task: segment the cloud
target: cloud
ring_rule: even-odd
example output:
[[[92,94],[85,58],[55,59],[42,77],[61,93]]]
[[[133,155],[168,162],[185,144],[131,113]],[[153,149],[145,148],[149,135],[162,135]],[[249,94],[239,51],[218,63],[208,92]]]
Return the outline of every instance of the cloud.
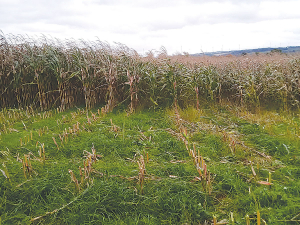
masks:
[[[230,0],[226,1],[220,0],[209,1],[205,0],[77,0],[29,0],[25,1],[19,0],[0,0],[0,28],[5,33],[37,35],[41,33],[61,38],[81,38],[93,40],[97,37],[112,44],[114,41],[123,43],[140,51],[144,49],[157,49],[164,45],[170,53],[182,50],[199,52],[199,49],[210,50],[220,48],[237,48],[259,47],[270,43],[270,39],[274,43],[299,43],[300,13],[299,15],[300,2],[292,0],[277,0],[273,1],[259,0]]]

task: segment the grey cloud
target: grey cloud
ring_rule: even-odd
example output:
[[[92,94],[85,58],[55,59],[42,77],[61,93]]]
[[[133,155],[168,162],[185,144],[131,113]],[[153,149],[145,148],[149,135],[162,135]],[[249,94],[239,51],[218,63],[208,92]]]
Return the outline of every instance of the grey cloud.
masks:
[[[298,35],[300,35],[300,28],[296,29],[293,31],[293,34]]]
[[[126,26],[122,25],[124,26],[115,26],[110,29],[113,33],[120,34],[128,35],[129,33],[129,35],[132,34],[136,34],[138,30],[138,28],[130,26]]]
[[[7,23],[10,26],[17,26],[34,23],[38,22],[46,24],[50,24],[63,25],[73,27],[83,27],[87,28],[91,26],[88,22],[84,22],[84,13],[79,11],[75,12],[68,7],[71,1],[64,1],[56,0],[48,1],[32,0],[24,4],[25,1],[18,6],[14,4],[7,3],[2,5],[0,9],[0,26],[5,27]]]
[[[144,22],[142,25],[150,31],[166,30],[170,30],[179,29],[189,26],[194,26],[206,24],[229,23],[246,23],[259,21],[258,13],[255,7],[250,8],[246,6],[244,8],[234,7],[230,8],[229,10],[225,10],[215,9],[217,11],[209,11],[203,12],[203,9],[200,7],[192,9],[195,11],[188,13],[183,12],[182,15],[176,15],[176,12],[172,12],[172,9],[169,10],[169,17],[172,13],[171,19],[166,16],[164,19],[163,15],[158,15],[158,19],[154,17],[151,21]]]
[[[169,30],[180,29],[186,26],[188,24],[184,22],[186,21],[179,22],[165,21],[156,21],[156,22],[146,25],[149,31],[154,31],[165,30]]]
[[[263,1],[227,1],[225,5],[223,4],[216,4],[214,8],[209,8],[209,4],[204,4],[205,1],[188,0],[195,3],[194,7],[182,8],[187,10],[192,9],[192,12],[182,12],[183,15],[177,15],[174,13],[172,8],[168,9],[168,14],[171,15],[171,19],[167,18],[162,20],[160,19],[153,18],[152,21],[148,21],[143,24],[149,31],[169,30],[176,29],[180,29],[187,26],[194,26],[208,24],[240,23],[242,24],[262,22],[268,20],[289,19],[300,18],[300,14],[296,16],[292,14],[284,12],[278,13],[268,14],[266,10],[272,11],[272,7],[265,9],[261,9],[260,4]],[[279,0],[276,2],[281,2],[285,4],[289,3]],[[237,2],[237,4],[231,4]],[[217,1],[220,2],[225,2],[223,1]]]
[[[148,8],[153,8],[168,7],[172,7],[175,5],[176,5],[182,1],[166,0],[142,0],[138,1],[134,0],[91,0],[91,3],[94,3],[100,5],[123,5],[135,7]]]
[[[64,1],[60,0],[34,0],[22,1],[20,0],[15,3],[6,2],[1,3],[0,12],[0,28],[11,26],[21,27],[21,25],[39,22],[48,25],[52,25],[67,26],[71,28],[82,28],[91,30],[97,27],[97,22],[85,20],[91,7],[108,6],[121,10],[124,5],[127,10],[146,11],[151,13],[146,15],[151,18],[138,18],[130,24],[122,24],[122,17],[120,21],[115,21],[111,24],[107,21],[109,31],[118,34],[133,34],[142,29],[151,32],[155,31],[174,30],[183,28],[189,26],[194,26],[204,24],[231,23],[253,23],[268,20],[273,20],[283,18],[290,18],[295,16],[288,13],[265,15],[260,10],[260,4],[266,1],[256,0],[249,1],[247,0],[232,0],[228,1],[218,0],[213,1],[203,0],[142,0],[138,1],[134,0],[83,0],[80,2],[84,7],[84,9],[77,9],[71,6],[75,3],[71,0]],[[272,2],[284,2],[289,5],[289,0],[276,0]],[[216,4],[214,8],[210,8],[208,4]],[[228,8],[223,7],[225,3]],[[39,29],[34,27],[31,29]]]
[[[185,0],[183,1],[196,4],[211,3],[231,3],[236,5],[241,4],[247,3],[248,4],[258,4],[267,0],[250,0],[252,1],[246,0],[215,0],[211,1],[207,0]],[[287,2],[296,1],[294,0],[270,0],[268,1],[277,2]]]
[[[125,5],[134,7],[151,8],[171,8],[178,5],[188,5],[192,4],[196,5],[200,5],[212,3],[230,3],[236,5],[245,4],[258,4],[262,2],[264,2],[264,0],[250,0],[252,1],[246,0],[212,0],[214,1],[206,0],[138,0],[140,1],[134,0],[89,0],[91,1],[87,1],[92,4],[103,5]],[[283,2],[287,3],[296,0],[272,0],[272,2]]]
[[[160,32],[150,32],[152,33],[147,33],[140,35],[143,40],[147,40],[151,39],[149,40],[164,38],[167,36],[165,35]]]

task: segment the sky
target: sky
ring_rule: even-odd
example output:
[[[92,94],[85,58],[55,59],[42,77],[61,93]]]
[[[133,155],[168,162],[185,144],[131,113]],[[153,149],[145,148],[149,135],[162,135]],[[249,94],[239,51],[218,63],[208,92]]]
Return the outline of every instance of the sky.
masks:
[[[276,0],[270,1],[260,0],[230,0],[226,1],[218,0],[213,1],[203,0],[67,0],[0,0],[0,29],[4,35],[27,35],[38,38],[42,35],[63,40],[70,39],[83,39],[88,41],[101,40],[111,44],[118,43],[124,44],[141,54],[145,54],[150,51],[159,51],[163,45],[169,55],[187,52],[191,54],[205,52],[235,50],[268,47],[300,46],[300,0]]]

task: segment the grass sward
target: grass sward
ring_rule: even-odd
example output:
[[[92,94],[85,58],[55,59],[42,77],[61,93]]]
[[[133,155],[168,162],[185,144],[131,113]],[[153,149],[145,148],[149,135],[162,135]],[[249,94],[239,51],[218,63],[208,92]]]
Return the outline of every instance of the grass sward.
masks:
[[[269,124],[263,113],[248,114],[225,107],[206,106],[197,110],[193,108],[179,109],[180,118],[186,130],[190,147],[194,146],[204,159],[211,177],[211,190],[209,191],[199,177],[194,161],[187,150],[184,142],[169,130],[180,133],[173,109],[167,110],[145,111],[128,114],[122,111],[107,114],[78,108],[63,112],[49,111],[47,116],[33,112],[27,116],[4,117],[7,125],[0,131],[1,162],[0,211],[2,224],[134,224],[202,224],[206,221],[219,221],[245,224],[249,220],[254,225],[258,217],[270,224],[296,220],[300,210],[299,199],[299,143],[296,128],[300,120],[297,116],[285,115]]]

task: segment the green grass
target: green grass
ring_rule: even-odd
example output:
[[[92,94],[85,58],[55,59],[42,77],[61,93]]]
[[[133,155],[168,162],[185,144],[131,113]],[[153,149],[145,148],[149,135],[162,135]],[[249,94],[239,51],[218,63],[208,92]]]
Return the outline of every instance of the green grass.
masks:
[[[208,105],[197,111],[191,107],[180,111],[180,115],[183,119],[181,126],[187,127],[189,147],[194,143],[196,148],[204,158],[212,179],[212,190],[210,194],[204,180],[200,181],[196,179],[199,175],[183,141],[178,138],[181,129],[176,122],[173,109],[142,111],[129,115],[121,109],[106,115],[98,115],[96,111],[87,111],[83,109],[72,109],[64,112],[48,111],[47,118],[32,112],[26,115],[23,111],[14,118],[3,112],[0,140],[0,168],[5,174],[0,173],[0,206],[1,224],[201,224],[212,221],[214,214],[218,221],[229,221],[232,212],[236,224],[246,224],[245,216],[250,215],[251,224],[256,224],[256,214],[258,209],[262,219],[269,224],[285,224],[284,220],[290,220],[300,212],[300,168],[300,155],[297,129],[299,122],[299,115],[281,114],[276,120],[268,121],[262,112],[246,116],[235,108]],[[81,182],[79,167],[83,168],[86,160],[84,151],[92,152],[93,145],[99,157],[92,165],[92,171],[89,177]],[[146,172],[143,188],[140,187],[138,161],[141,154],[147,162],[147,153],[150,161],[145,163]],[[25,178],[21,161],[17,161],[17,156],[22,159],[31,152],[32,172]],[[68,134],[67,141],[61,141],[59,135],[63,136],[65,130],[69,131],[78,121],[80,130],[73,134]],[[39,159],[39,145],[45,143],[45,162]],[[70,176],[69,170],[73,171],[79,182],[80,190],[77,189]],[[256,182],[266,180],[271,172],[272,186],[264,185]],[[257,175],[253,176],[251,163]],[[56,140],[59,150],[52,138]],[[92,113],[97,117],[94,121]]]

